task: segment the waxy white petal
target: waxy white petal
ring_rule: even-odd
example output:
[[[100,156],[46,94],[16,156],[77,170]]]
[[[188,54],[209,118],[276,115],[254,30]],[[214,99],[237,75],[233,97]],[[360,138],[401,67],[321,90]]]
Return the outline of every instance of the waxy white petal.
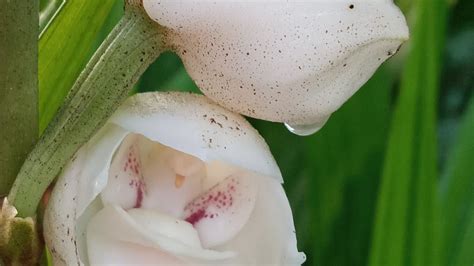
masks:
[[[404,16],[391,0],[350,0],[275,1],[185,1],[144,0],[143,5],[149,16],[167,29],[166,43],[182,57],[187,70],[202,91],[210,98],[233,111],[257,118],[288,123],[296,129],[309,129],[321,127],[329,117],[369,79],[380,64],[397,52],[398,48],[408,37],[408,30]]]
[[[282,180],[281,174],[264,140],[252,126],[242,117],[216,105],[204,97],[193,94],[171,92],[159,94],[153,93],[145,93],[136,95],[125,102],[110,119],[110,123],[116,124],[128,131],[140,134],[151,140],[196,157],[206,162],[221,161]]]
[[[265,143],[255,130],[242,118],[212,103],[203,96],[178,93],[149,93],[135,96],[126,102],[97,134],[77,152],[75,157],[65,169],[57,182],[45,214],[45,236],[48,246],[52,252],[55,265],[90,264],[87,241],[92,240],[85,234],[88,228],[101,212],[110,209],[110,204],[103,205],[99,195],[108,185],[118,186],[108,179],[113,176],[116,160],[119,165],[128,162],[129,154],[121,155],[121,149],[137,148],[136,154],[130,157],[131,162],[140,161],[136,168],[132,165],[133,174],[126,177],[134,179],[137,172],[141,173],[148,187],[150,180],[160,179],[152,174],[157,170],[149,165],[156,160],[181,175],[198,176],[204,162],[206,177],[200,181],[196,194],[188,199],[187,203],[221,182],[230,174],[243,171],[255,177],[257,191],[254,204],[244,206],[243,213],[238,215],[232,230],[238,231],[237,235],[227,234],[226,244],[218,244],[210,250],[205,248],[201,242],[197,247],[196,235],[200,238],[208,229],[195,230],[189,222],[183,232],[195,231],[188,236],[180,235],[163,217],[185,218],[162,212],[155,213],[163,207],[154,205],[152,199],[144,211],[153,213],[144,215],[134,213],[134,208],[127,211],[116,208],[100,222],[92,224],[102,235],[98,234],[94,243],[101,252],[90,255],[101,261],[108,258],[99,254],[116,253],[118,261],[145,262],[147,258],[164,260],[168,263],[180,262],[215,265],[245,261],[255,265],[270,262],[278,262],[284,265],[290,265],[301,261],[296,249],[296,241],[291,213],[287,200],[280,185],[281,175]],[[255,243],[262,254],[252,253],[239,242]],[[132,241],[126,242],[122,236],[112,234],[120,231],[130,233]],[[156,218],[165,230],[155,229],[150,221]],[[266,237],[254,238],[257,230],[263,231]],[[251,212],[247,222],[243,219],[250,208]],[[106,202],[115,202],[113,192]],[[269,220],[274,217],[278,218],[268,227]],[[266,235],[283,234],[276,239]],[[176,242],[159,240],[170,237]],[[270,213],[265,211],[259,214],[263,209],[274,210]],[[136,142],[127,139],[138,137]],[[254,192],[244,192],[247,197]],[[245,235],[248,240],[242,239],[241,234]],[[118,219],[107,219],[109,215]],[[124,201],[130,205],[134,201]],[[275,239],[283,240],[276,244]],[[132,256],[131,250],[137,251]],[[160,152],[155,153],[156,146]],[[124,173],[130,170],[129,166]]]

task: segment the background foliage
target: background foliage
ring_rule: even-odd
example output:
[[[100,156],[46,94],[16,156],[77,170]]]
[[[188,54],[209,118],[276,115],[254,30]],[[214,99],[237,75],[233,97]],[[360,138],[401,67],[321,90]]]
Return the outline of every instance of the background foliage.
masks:
[[[411,39],[399,54],[383,65],[370,81],[334,115],[320,132],[310,137],[298,137],[287,132],[283,125],[250,119],[267,141],[280,166],[286,181],[285,186],[293,209],[300,249],[308,255],[307,265],[474,265],[474,102],[472,98],[474,83],[474,1],[415,0],[399,2],[410,23]],[[39,46],[40,124],[42,130],[61,103],[68,89],[96,48],[122,15],[123,1],[68,1],[42,35]],[[177,56],[166,52],[148,69],[136,86],[136,91],[173,90],[198,91]],[[45,19],[43,26],[54,13],[47,9],[49,2],[53,6],[61,6],[62,1],[44,0],[41,5]]]

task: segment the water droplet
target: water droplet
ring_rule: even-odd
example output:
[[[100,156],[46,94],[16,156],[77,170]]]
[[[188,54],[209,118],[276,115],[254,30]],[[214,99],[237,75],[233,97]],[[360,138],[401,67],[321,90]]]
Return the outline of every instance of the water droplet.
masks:
[[[291,132],[294,134],[301,136],[308,136],[313,134],[320,130],[326,123],[330,116],[327,116],[327,117],[318,122],[312,124],[294,125],[290,125],[292,124],[285,123],[286,128]]]

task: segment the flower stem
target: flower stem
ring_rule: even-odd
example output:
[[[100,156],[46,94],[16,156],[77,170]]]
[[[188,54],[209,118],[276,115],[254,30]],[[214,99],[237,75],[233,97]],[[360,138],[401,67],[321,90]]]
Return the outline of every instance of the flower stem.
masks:
[[[37,99],[38,93],[38,85],[37,81],[38,71],[38,44],[37,40],[38,32],[37,26],[38,22],[38,0],[30,1],[1,1],[0,10],[0,109],[0,198],[8,193],[23,162],[26,158],[28,153],[33,147],[37,139],[38,121]]]
[[[34,216],[37,207],[43,193],[73,155],[106,121],[113,112],[128,95],[136,82],[149,65],[156,59],[163,50],[162,35],[162,29],[148,17],[140,5],[140,1],[129,1],[126,5],[124,16],[108,37],[96,52],[74,84],[63,105],[23,165],[16,179],[8,197],[11,204],[17,208],[19,217]]]

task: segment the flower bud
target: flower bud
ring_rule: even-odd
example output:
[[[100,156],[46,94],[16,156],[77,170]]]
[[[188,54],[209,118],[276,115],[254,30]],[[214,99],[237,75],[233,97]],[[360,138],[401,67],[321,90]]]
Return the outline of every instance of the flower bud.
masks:
[[[18,212],[16,208],[10,204],[7,198],[0,197],[0,265],[37,265],[40,259],[43,246],[41,241],[36,219],[30,217],[22,218],[17,216]]]
[[[383,62],[397,52],[400,46],[408,37],[408,29],[403,15],[391,0],[354,0],[350,1],[334,0],[298,1],[217,1],[213,2],[144,0],[143,5],[149,16],[167,29],[166,41],[181,57],[190,75],[206,96],[233,111],[249,116],[272,121],[288,123],[293,131],[304,135],[313,132],[322,126],[332,114],[366,82]]]
[[[300,265],[304,260],[304,254],[298,253],[291,210],[281,184],[281,174],[265,142],[244,118],[212,103],[203,96],[179,93],[148,93],[137,95],[126,101],[95,136],[79,150],[60,176],[51,196],[45,215],[45,239],[52,253],[56,265],[152,264],[259,265]]]

